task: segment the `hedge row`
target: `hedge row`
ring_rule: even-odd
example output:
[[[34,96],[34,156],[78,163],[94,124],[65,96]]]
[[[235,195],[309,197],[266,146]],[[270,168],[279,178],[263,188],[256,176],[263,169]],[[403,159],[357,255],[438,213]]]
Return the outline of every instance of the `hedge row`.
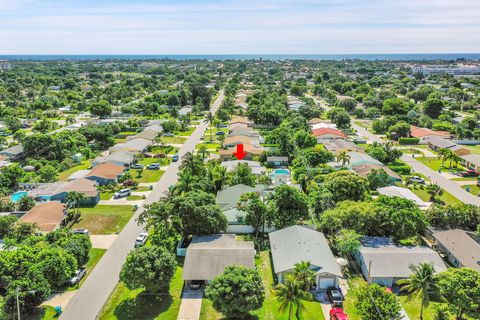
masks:
[[[417,138],[407,138],[403,137],[398,139],[398,143],[401,145],[415,145],[419,143],[419,139]]]

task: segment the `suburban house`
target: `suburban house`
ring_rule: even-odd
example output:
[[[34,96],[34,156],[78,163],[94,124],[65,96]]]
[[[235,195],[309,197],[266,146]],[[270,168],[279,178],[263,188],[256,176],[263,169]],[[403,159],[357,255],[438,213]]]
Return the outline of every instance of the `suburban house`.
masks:
[[[182,116],[185,116],[189,114],[190,113],[192,113],[192,107],[184,106],[186,107],[183,107],[178,110],[178,114]]]
[[[253,127],[254,123],[254,122],[246,117],[238,116],[236,116],[231,119],[229,123],[232,125],[238,123],[246,124],[249,127]]]
[[[257,138],[240,135],[230,135],[224,139],[223,145],[226,147],[234,147],[238,144],[251,145],[259,145],[258,136]]]
[[[382,195],[383,195],[391,197],[395,196],[410,200],[417,204],[420,208],[427,208],[430,204],[422,200],[414,193],[409,189],[396,186],[388,186],[386,187],[378,188],[377,190],[381,196]]]
[[[401,176],[386,166],[382,165],[375,164],[369,163],[363,163],[365,164],[353,165],[351,167],[352,171],[361,176],[366,177],[373,170],[383,169],[385,172],[391,179],[392,184],[397,181],[402,181],[402,180]]]
[[[293,271],[296,264],[305,261],[310,262],[312,270],[316,272],[316,289],[326,289],[332,287],[338,287],[339,283],[339,279],[342,275],[340,268],[333,254],[330,249],[324,234],[303,226],[296,225],[269,233],[270,244],[274,270],[279,283],[283,283],[285,279],[285,274]]]
[[[226,168],[227,172],[231,172],[233,170],[240,164],[247,164],[250,168],[251,169],[253,174],[255,175],[259,175],[264,174],[266,169],[260,164],[260,162],[248,160],[229,160],[227,161],[221,162],[221,165]]]
[[[448,139],[451,137],[450,133],[447,131],[434,131],[430,129],[426,128],[422,128],[413,126],[412,125],[410,133],[410,137],[417,138],[419,139],[419,144],[427,144],[429,139],[433,137],[438,137]]]
[[[111,151],[127,151],[135,153],[138,153],[146,151],[148,146],[152,144],[152,141],[142,138],[134,138],[136,139],[129,140],[123,143],[121,143],[117,144],[110,148]]]
[[[412,274],[411,265],[415,266],[421,263],[432,263],[436,272],[441,272],[447,269],[445,264],[437,252],[427,247],[417,247],[397,246],[391,239],[384,237],[362,237],[360,250],[355,254],[355,258],[358,263],[364,276],[369,283],[375,283],[387,287],[391,287],[399,280],[408,278]]]
[[[317,139],[318,142],[321,143],[324,141],[332,140],[337,139],[343,139],[347,138],[347,135],[341,131],[337,129],[331,128],[320,128],[312,130],[312,133]]]
[[[100,185],[103,185],[111,183],[118,183],[118,179],[123,173],[126,167],[107,163],[103,163],[93,168],[84,178],[95,181]]]
[[[52,201],[50,202],[42,203],[38,204],[21,217],[20,217],[19,221],[29,223],[35,223],[39,231],[44,232],[49,232],[54,230],[59,227],[66,215],[66,205],[59,202]]]
[[[145,139],[151,141],[155,140],[159,133],[155,131],[148,130],[144,130],[132,136],[127,137],[126,139],[127,141],[135,139],[140,139],[138,138]]]
[[[256,137],[259,141],[260,139],[260,137],[259,132],[250,128],[237,128],[235,129],[230,131],[229,135],[234,136],[239,136]]]
[[[310,126],[312,130],[324,128],[337,129],[337,128],[336,124],[331,123],[324,120],[322,120],[322,121],[311,124],[310,125]]]
[[[459,229],[451,229],[453,230],[437,231],[435,230],[430,233],[434,241],[434,248],[444,254],[445,254],[449,262],[456,267],[466,267],[471,268],[480,272],[480,238],[472,232]]]
[[[220,207],[223,211],[229,209],[237,207],[237,204],[243,194],[250,192],[259,192],[263,195],[266,194],[266,185],[256,185],[255,187],[251,187],[243,184],[236,184],[238,185],[231,186],[217,192],[216,202]]]
[[[229,133],[230,133],[236,130],[241,129],[247,129],[249,128],[247,124],[245,123],[237,123],[239,122],[232,124],[229,125]]]
[[[325,149],[335,154],[338,154],[343,151],[348,152],[362,152],[363,150],[364,149],[354,143],[353,142],[342,139],[336,139],[332,140],[323,142]]]
[[[150,125],[146,127],[145,127],[144,131],[147,131],[156,132],[157,134],[163,132],[163,127],[161,125],[157,124],[152,124],[154,125]]]
[[[128,167],[134,162],[135,157],[133,153],[126,151],[118,151],[110,154],[104,157],[99,157],[95,158],[92,162],[92,166],[93,168],[101,164],[107,163],[114,164],[119,166]]]
[[[0,156],[2,156],[6,158],[6,159],[13,160],[21,158],[24,154],[24,152],[23,145],[19,144],[17,145],[16,145],[0,151]]]
[[[369,164],[381,166],[385,165],[371,156],[365,153],[357,152],[349,152],[347,153],[350,157],[350,160],[349,165],[352,166],[356,166],[360,165]]]
[[[244,147],[244,151],[246,154],[244,158],[245,160],[249,160],[253,159],[254,156],[258,156],[264,152],[264,149],[261,147],[255,147],[249,144],[244,144],[243,147]],[[221,160],[227,160],[232,159],[233,156],[236,151],[236,147],[231,147],[227,149],[223,149],[219,150],[219,155]]]
[[[468,149],[464,147],[458,145],[454,142],[450,140],[438,137],[432,137],[428,139],[427,140],[427,145],[433,150],[438,152],[442,148],[451,150],[456,154],[460,156],[463,155],[467,155],[471,153],[472,152]]]
[[[56,190],[55,193],[50,196],[50,201],[55,201],[66,202],[66,198],[69,192],[78,192],[84,194],[85,198],[80,204],[87,205],[93,205],[97,204],[100,200],[100,193],[97,189],[97,183],[94,181],[86,179],[77,179],[79,180],[70,181],[65,183]]]
[[[266,160],[268,164],[278,167],[281,166],[285,166],[289,164],[289,161],[288,156],[268,156]]]
[[[253,269],[255,266],[255,251],[253,241],[237,241],[234,234],[223,234],[217,235],[198,236],[194,237],[187,249],[183,268],[182,279],[188,283],[193,280],[209,281],[213,280],[216,276],[222,274],[227,266],[233,265],[242,266]]]
[[[465,167],[474,169],[476,172],[480,172],[480,154],[467,154],[469,155],[464,155],[460,156],[462,162]]]

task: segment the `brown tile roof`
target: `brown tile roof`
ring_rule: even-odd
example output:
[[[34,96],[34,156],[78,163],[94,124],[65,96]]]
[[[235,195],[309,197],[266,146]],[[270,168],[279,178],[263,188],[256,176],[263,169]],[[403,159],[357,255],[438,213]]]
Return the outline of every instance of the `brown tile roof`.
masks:
[[[99,192],[96,187],[96,183],[97,182],[86,179],[77,179],[69,182],[65,185],[58,191],[63,192],[72,192],[74,191],[79,192],[85,194],[85,196],[90,197],[95,197],[97,196]]]
[[[348,136],[339,130],[331,128],[319,128],[312,131],[312,132],[315,137],[317,137],[328,134],[336,135],[342,137],[346,138]]]
[[[121,175],[125,169],[125,167],[116,165],[109,163],[104,163],[97,166],[90,171],[86,176],[87,177],[91,177],[93,176],[100,177],[108,179],[114,179]]]
[[[43,203],[37,205],[20,218],[19,221],[31,223],[35,223],[40,231],[48,232],[54,230],[61,222],[65,217],[64,213],[66,206],[59,202],[51,201],[53,202],[49,202]]]
[[[423,137],[432,135],[445,138],[450,138],[450,133],[447,131],[434,131],[427,128],[423,128],[412,126],[410,132],[410,136],[416,138],[421,138]]]
[[[244,144],[251,144],[251,138],[246,136],[238,135],[234,135],[236,136],[229,136],[224,140],[224,144],[226,145],[237,144],[239,143]]]

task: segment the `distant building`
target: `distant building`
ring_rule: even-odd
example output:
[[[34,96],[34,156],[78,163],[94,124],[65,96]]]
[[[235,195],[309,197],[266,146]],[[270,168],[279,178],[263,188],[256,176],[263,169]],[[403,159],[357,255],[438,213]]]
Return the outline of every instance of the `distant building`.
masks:
[[[6,71],[11,69],[11,64],[7,61],[2,60],[1,62],[0,60],[0,70],[2,71]]]
[[[415,66],[411,68],[413,73],[418,73],[427,75],[438,74],[464,75],[471,75],[480,74],[480,65],[436,65],[434,66]]]

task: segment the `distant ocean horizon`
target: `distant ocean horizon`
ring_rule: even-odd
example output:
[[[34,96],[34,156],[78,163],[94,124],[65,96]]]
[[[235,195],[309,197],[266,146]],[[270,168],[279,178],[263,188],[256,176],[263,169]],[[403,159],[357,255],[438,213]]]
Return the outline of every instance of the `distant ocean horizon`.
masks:
[[[334,60],[338,61],[345,60],[366,60],[370,61],[381,60],[437,60],[448,61],[460,59],[471,60],[480,60],[480,53],[433,53],[431,54],[217,54],[183,54],[174,54],[118,55],[0,55],[0,60],[34,60],[38,61],[57,60],[173,60],[177,61],[188,60],[215,60],[219,61],[226,60],[301,60]]]

